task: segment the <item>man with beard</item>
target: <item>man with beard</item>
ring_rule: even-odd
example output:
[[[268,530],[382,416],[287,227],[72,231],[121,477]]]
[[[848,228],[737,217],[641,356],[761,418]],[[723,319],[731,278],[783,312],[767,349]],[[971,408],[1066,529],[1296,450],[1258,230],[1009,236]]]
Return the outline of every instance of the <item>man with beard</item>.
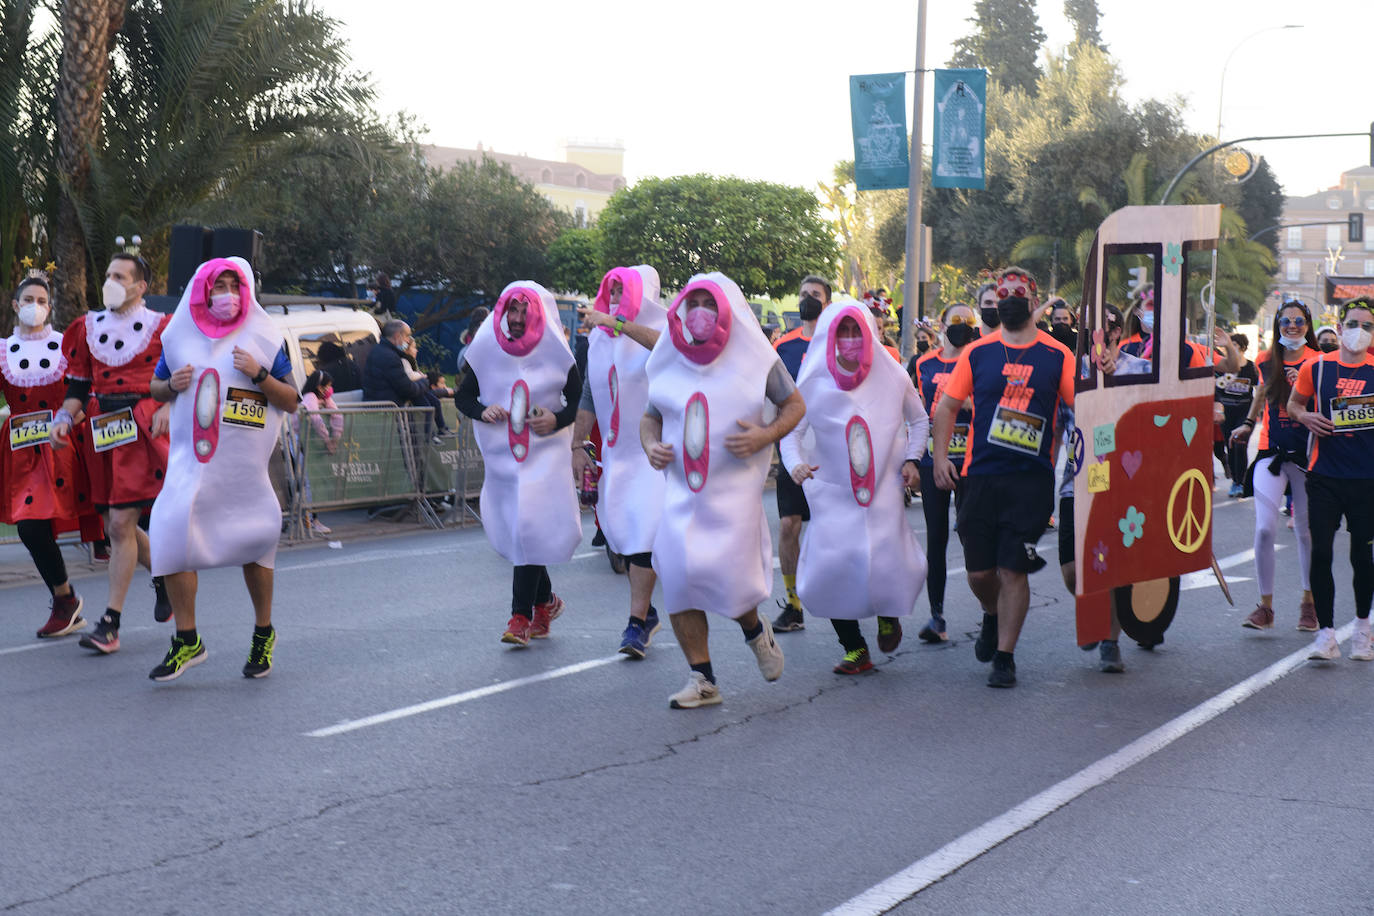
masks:
[[[969,585],[985,611],[981,631],[974,648],[978,661],[994,663],[987,684],[992,687],[1011,687],[1016,683],[1014,649],[1029,606],[1028,574],[1046,565],[1034,548],[1053,512],[1053,462],[1054,425],[1061,404],[1072,407],[1075,381],[1074,356],[1065,346],[1030,323],[1037,302],[1036,283],[1025,269],[1010,267],[1000,272],[996,288],[1000,332],[971,343],[959,357],[934,415],[933,472],[941,489],[952,490],[962,473],[963,480],[957,530],[964,546]],[[962,471],[948,457],[951,434],[960,405],[971,396],[973,409]]]
[[[784,468],[776,477],[776,494],[779,519],[779,563],[787,595],[786,603],[780,603],[782,611],[773,623],[774,632],[789,632],[804,629],[805,623],[801,601],[796,590],[796,578],[803,522],[810,521],[810,509],[802,488]],[[821,312],[831,302],[831,284],[817,275],[807,275],[800,284],[799,316],[803,324],[779,339],[774,348],[794,381],[798,376]]]

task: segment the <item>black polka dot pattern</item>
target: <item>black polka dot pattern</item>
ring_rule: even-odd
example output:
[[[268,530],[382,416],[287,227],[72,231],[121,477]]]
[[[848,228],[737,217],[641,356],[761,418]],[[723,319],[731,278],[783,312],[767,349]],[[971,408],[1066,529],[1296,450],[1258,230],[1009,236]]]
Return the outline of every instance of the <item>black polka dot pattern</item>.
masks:
[[[15,343],[10,345],[10,352],[18,352],[21,346],[17,343]]]
[[[19,360],[19,365],[21,369],[28,369],[30,364],[28,359],[27,358]]]
[[[39,362],[40,367],[45,369],[50,367],[51,363],[49,359],[45,358],[41,358]]]
[[[58,350],[59,346],[58,342],[54,341],[50,341],[47,345],[48,349],[53,350]]]
[[[140,322],[135,322],[133,325],[133,330],[137,332],[143,330],[143,324]]]
[[[103,344],[107,342],[109,337],[108,333],[103,333],[98,337],[99,342]]]
[[[154,471],[154,475],[157,480],[162,480],[164,476],[164,471],[159,469]]]
[[[122,349],[124,345],[124,341],[120,340],[116,340],[114,344],[114,349],[118,350]]]
[[[65,479],[60,477],[56,479],[55,484],[56,487],[63,487],[65,484]]]

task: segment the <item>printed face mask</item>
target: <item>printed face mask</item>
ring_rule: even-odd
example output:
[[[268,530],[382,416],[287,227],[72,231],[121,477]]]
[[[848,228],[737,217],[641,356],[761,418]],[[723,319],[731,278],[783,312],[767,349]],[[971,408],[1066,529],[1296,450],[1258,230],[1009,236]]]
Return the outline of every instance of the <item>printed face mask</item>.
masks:
[[[127,295],[125,287],[117,280],[110,278],[104,282],[102,289],[102,296],[103,302],[107,309],[115,310],[122,306]]]
[[[46,323],[50,311],[48,306],[34,302],[30,302],[21,305],[18,313],[20,323],[26,327],[38,327]]]
[[[862,337],[836,338],[836,353],[847,362],[856,363],[862,359],[863,351],[863,340]]]
[[[212,316],[218,320],[224,322],[232,321],[239,314],[240,306],[240,296],[234,293],[213,294],[210,298],[209,310]]]
[[[717,312],[709,308],[699,306],[687,310],[685,324],[694,341],[701,343],[710,337],[716,328],[718,320]]]

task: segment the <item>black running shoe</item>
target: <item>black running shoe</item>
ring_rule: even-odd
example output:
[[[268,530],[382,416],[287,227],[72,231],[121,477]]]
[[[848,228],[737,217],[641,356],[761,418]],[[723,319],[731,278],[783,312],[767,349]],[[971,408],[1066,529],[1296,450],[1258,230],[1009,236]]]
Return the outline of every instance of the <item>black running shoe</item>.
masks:
[[[974,644],[974,650],[977,661],[984,663],[992,661],[997,648],[997,616],[984,613],[983,620],[979,634]]]
[[[93,650],[100,654],[110,654],[120,649],[119,628],[112,620],[107,613],[98,621],[95,631],[80,636],[79,643],[81,647]]]
[[[165,622],[173,616],[172,606],[167,593],[163,576],[152,577],[152,586],[156,593],[154,613],[156,622]]]
[[[268,675],[272,668],[272,655],[275,643],[275,628],[265,636],[253,635],[248,659],[242,670],[243,676],[247,678],[260,678]]]
[[[943,617],[939,615],[932,615],[929,621],[918,633],[918,638],[927,643],[936,644],[948,640],[947,627]]]
[[[987,685],[994,688],[1010,688],[1016,684],[1015,663],[1013,659],[1005,663],[994,662],[988,676]]]
[[[805,627],[803,611],[785,602],[777,602],[783,610],[772,623],[773,632],[789,632],[803,630]]]
[[[186,643],[174,634],[171,638],[171,645],[163,661],[149,673],[149,678],[156,681],[164,682],[176,679],[188,669],[203,662],[209,656],[201,639],[198,635],[194,643]]]

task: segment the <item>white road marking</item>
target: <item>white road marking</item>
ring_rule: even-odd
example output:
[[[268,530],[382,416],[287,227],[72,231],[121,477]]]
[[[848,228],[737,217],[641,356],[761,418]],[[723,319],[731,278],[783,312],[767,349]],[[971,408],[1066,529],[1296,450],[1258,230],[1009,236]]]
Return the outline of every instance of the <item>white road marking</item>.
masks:
[[[1090,790],[1100,786],[1267,687],[1306,663],[1311,646],[1302,648],[1065,779],[949,843],[878,884],[828,912],[825,916],[854,916],[885,913],[1043,819]],[[1353,620],[1336,632],[1338,640],[1345,641],[1354,630]]]
[[[455,543],[448,543],[444,545],[401,550],[392,549],[364,551],[343,556],[334,556],[323,559],[278,566],[277,571],[289,571],[305,569],[317,569],[428,556],[451,555],[456,558],[464,545]],[[572,560],[579,560],[601,555],[600,549],[573,555]]]
[[[559,678],[623,660],[624,656],[618,654],[607,657],[594,659],[537,674],[498,683],[433,700],[353,720],[346,721],[305,733],[309,737],[323,738],[345,733],[444,708],[540,682]]]
[[[38,643],[8,648],[0,649],[0,655],[12,654],[34,650],[48,648],[70,642],[64,638]]]
[[[1216,577],[1210,568],[1186,574],[1180,578],[1180,591],[1199,589],[1217,585]],[[1218,566],[1223,570],[1253,561],[1255,552],[1252,548],[1217,560]],[[1250,581],[1248,577],[1228,578],[1228,582]],[[1285,549],[1286,544],[1275,544],[1275,550]]]

